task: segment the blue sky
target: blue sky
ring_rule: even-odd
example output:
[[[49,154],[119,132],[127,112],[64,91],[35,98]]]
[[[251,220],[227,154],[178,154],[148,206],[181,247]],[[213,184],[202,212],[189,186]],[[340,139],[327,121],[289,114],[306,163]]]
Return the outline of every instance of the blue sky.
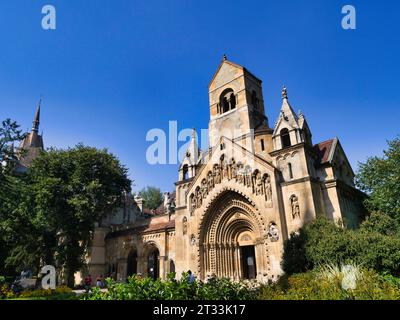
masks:
[[[82,142],[88,145],[108,148],[128,167],[137,189],[147,185],[159,186],[163,190],[172,190],[177,177],[177,165],[148,166],[145,156],[149,143],[145,139],[147,131],[153,128],[167,129],[169,120],[178,120],[178,128],[207,128],[209,116],[208,99],[208,84],[225,52],[232,61],[245,66],[262,80],[267,114],[273,126],[281,104],[281,86],[286,83],[292,107],[303,111],[311,128],[315,143],[338,136],[354,168],[371,155],[381,155],[387,140],[399,135],[400,97],[399,82],[400,54],[398,13],[400,9],[399,1],[335,1],[308,0],[218,1],[53,0],[1,0],[0,5],[0,119],[10,117],[20,123],[24,129],[30,128],[35,106],[42,93],[43,97],[42,124],[46,146],[68,147]],[[57,30],[45,32],[41,27],[41,8],[47,4],[53,4],[57,11]],[[348,3],[354,5],[357,11],[357,30],[341,29],[341,8]]]

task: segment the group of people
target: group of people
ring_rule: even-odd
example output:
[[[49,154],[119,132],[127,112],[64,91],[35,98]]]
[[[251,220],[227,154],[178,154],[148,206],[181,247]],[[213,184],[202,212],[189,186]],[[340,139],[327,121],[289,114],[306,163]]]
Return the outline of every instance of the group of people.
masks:
[[[90,292],[89,291],[93,284],[93,280],[91,274],[89,274],[85,277],[84,281],[85,289],[86,292]],[[96,287],[103,288],[106,286],[106,283],[104,278],[103,275],[101,275],[96,278]]]

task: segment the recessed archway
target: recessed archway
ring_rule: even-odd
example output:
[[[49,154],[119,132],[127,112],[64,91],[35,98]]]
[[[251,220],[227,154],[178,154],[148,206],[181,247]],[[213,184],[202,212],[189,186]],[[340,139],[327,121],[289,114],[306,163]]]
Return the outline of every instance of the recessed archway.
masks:
[[[156,279],[160,277],[160,252],[156,245],[153,243],[148,243],[145,248],[145,257],[147,266],[146,271],[148,276],[154,279]]]
[[[200,245],[199,249],[200,257],[200,274],[203,279],[213,275],[219,277],[228,277],[234,279],[255,279],[258,275],[258,271],[265,270],[266,258],[264,254],[266,251],[264,240],[264,231],[260,220],[253,205],[241,194],[231,191],[225,191],[214,200],[207,210],[201,225],[200,234]]]
[[[135,274],[137,274],[137,266],[138,258],[137,251],[136,249],[132,249],[129,253],[127,259],[127,277],[129,277]]]

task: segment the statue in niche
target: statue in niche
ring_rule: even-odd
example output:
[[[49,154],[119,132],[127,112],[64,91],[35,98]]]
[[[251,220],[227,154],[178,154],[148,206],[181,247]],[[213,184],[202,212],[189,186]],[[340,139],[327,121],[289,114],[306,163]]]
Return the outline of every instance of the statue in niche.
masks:
[[[189,204],[191,212],[193,213],[193,210],[194,212],[197,206],[196,203],[196,198],[194,194],[192,193],[190,196],[189,200]]]
[[[292,195],[290,199],[292,214],[293,219],[297,217],[300,217],[300,209],[299,204],[298,197],[294,195]]]
[[[211,171],[208,173],[207,184],[208,182],[208,187],[209,193],[214,187],[214,180],[212,172]]]
[[[269,175],[264,175],[265,193],[265,197],[267,202],[272,201],[272,191],[271,180]]]
[[[208,194],[208,187],[206,179],[204,179],[203,178],[202,183],[201,191],[203,199],[205,199]]]
[[[256,195],[263,195],[263,188],[264,186],[262,178],[260,172],[257,170],[254,175],[253,184],[254,182],[254,191]]]
[[[221,183],[221,173],[220,168],[218,164],[217,164],[215,165],[214,166],[214,179],[215,177],[214,181],[216,185],[217,184]]]
[[[275,242],[279,240],[279,232],[278,228],[276,224],[272,222],[269,226],[269,230],[268,234],[272,242]]]
[[[185,216],[183,219],[182,225],[183,235],[186,235],[187,233],[187,226],[188,228],[187,223],[187,219]]]
[[[232,179],[236,179],[237,175],[237,167],[234,159],[232,159],[230,166],[230,178]]]
[[[197,208],[199,208],[202,204],[202,198],[203,200],[202,194],[199,187],[197,187],[196,192],[197,204]]]
[[[223,168],[223,174],[224,178],[230,180],[229,175],[229,167],[227,163],[224,163]]]

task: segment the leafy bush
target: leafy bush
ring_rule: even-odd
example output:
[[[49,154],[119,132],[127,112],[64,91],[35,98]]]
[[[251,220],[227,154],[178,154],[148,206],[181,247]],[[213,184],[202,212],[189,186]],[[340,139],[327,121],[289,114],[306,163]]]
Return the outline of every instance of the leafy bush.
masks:
[[[289,240],[285,243],[282,266],[284,271],[289,274],[299,273],[326,264],[336,265],[347,264],[354,262],[367,268],[371,268],[379,272],[387,272],[394,275],[399,275],[400,271],[400,228],[397,221],[386,215],[377,213],[373,213],[361,225],[359,229],[355,230],[344,229],[333,222],[325,218],[320,218],[308,225],[302,228],[298,234],[293,234]]]
[[[351,265],[348,268],[327,266],[304,273],[283,277],[275,284],[262,287],[260,291],[260,299],[269,300],[396,300],[400,299],[400,288],[398,285],[388,281],[374,271],[367,269],[363,269],[357,266]],[[354,280],[354,287],[346,287],[346,277]],[[353,278],[349,277],[353,274]]]
[[[7,299],[13,299],[15,296],[12,291],[6,284],[2,284],[1,286],[0,284],[0,300]]]
[[[12,294],[5,298],[9,299],[36,299],[41,298],[47,300],[67,300],[78,299],[75,293],[68,287],[63,286],[55,289],[56,290],[49,289],[27,290],[23,291],[18,295]]]
[[[165,282],[159,279],[155,280],[151,278],[139,278],[135,276],[129,278],[127,283],[116,283],[110,279],[107,280],[108,284],[108,292],[103,292],[95,288],[92,293],[84,297],[84,299],[95,300],[236,300],[255,299],[258,295],[258,289],[259,285],[255,285],[249,282],[234,282],[228,279],[223,279],[211,278],[208,282],[196,281],[189,284],[189,277],[187,273],[183,273],[180,280],[174,280],[174,274],[169,274]]]

